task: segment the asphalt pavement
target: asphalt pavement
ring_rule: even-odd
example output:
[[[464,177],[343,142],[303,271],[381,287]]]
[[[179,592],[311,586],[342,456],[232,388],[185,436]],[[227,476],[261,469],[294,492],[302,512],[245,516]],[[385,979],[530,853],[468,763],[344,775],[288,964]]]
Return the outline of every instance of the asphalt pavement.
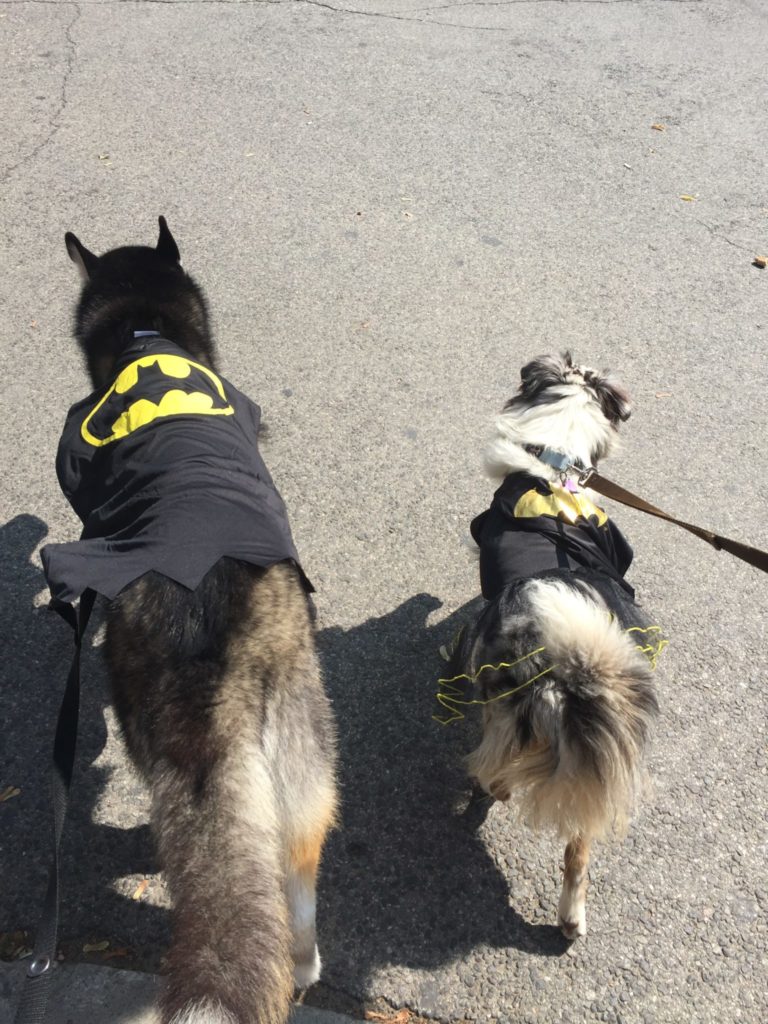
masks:
[[[491,499],[480,458],[492,416],[514,391],[522,362],[541,352],[571,348],[579,361],[612,368],[636,399],[621,451],[605,474],[685,519],[767,549],[765,470],[768,272],[752,264],[768,250],[766,71],[768,7],[762,0],[369,0],[0,2],[2,336],[0,487],[2,762],[0,766],[0,955],[21,956],[37,918],[46,879],[49,824],[45,770],[71,646],[68,628],[47,610],[39,546],[78,537],[77,521],[57,487],[53,458],[67,407],[88,391],[69,325],[78,282],[62,241],[68,229],[96,252],[125,243],[153,243],[162,212],[211,304],[223,374],[262,405],[269,432],[263,452],[288,505],[303,565],[317,588],[321,653],[340,731],[343,821],[330,840],[322,871],[319,920],[324,977],[307,1001],[354,1016],[391,1006],[444,1022],[665,1024],[768,1020],[768,806],[766,577],[665,523],[611,507],[637,552],[630,576],[641,600],[672,639],[659,668],[662,716],[649,761],[655,785],[623,846],[598,846],[592,866],[587,938],[569,947],[554,926],[562,850],[547,836],[532,836],[498,805],[482,821],[467,813],[462,757],[472,747],[475,720],[444,728],[432,721],[439,649],[477,606],[476,568],[461,545],[470,521]],[[64,845],[63,964],[159,971],[168,939],[168,901],[148,837],[148,797],[126,760],[104,685],[98,628],[86,660],[80,766]]]
[[[157,998],[162,981],[156,976],[147,973],[121,970],[106,965],[82,964],[62,964],[52,979],[47,1024],[140,1024],[158,1024]],[[0,1024],[13,1024],[13,1015],[24,981],[24,963],[0,963]],[[294,1005],[288,1024],[350,1024],[352,1017],[305,1005]]]

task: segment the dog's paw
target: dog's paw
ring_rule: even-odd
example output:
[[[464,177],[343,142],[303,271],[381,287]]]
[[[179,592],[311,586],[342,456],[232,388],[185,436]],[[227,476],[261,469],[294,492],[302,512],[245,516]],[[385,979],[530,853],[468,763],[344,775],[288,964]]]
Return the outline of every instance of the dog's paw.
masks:
[[[566,885],[561,894],[558,907],[558,925],[566,939],[572,941],[587,934],[586,917],[586,906],[585,893],[577,888],[572,888]]]
[[[321,973],[322,965],[317,945],[315,945],[311,958],[307,961],[294,964],[294,985],[297,990],[303,990],[311,986],[319,980]]]
[[[570,941],[575,941],[577,938],[585,936],[587,932],[585,909],[582,907],[574,916],[564,917],[559,912],[558,917],[558,925],[563,935]]]

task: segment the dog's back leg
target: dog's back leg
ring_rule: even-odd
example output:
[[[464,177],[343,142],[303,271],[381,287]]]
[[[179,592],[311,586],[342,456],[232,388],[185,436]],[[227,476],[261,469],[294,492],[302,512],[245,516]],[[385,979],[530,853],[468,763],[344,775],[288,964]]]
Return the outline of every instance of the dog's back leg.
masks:
[[[327,833],[336,820],[335,749],[335,731],[328,701],[323,690],[319,667],[313,651],[308,651],[307,660],[285,689],[281,703],[269,718],[265,736],[267,748],[275,753],[271,772],[276,782],[276,795],[283,839],[285,870],[285,887],[291,931],[295,987],[302,990],[318,980],[321,966],[316,939],[316,881],[322,850]]]
[[[326,830],[322,829],[312,836],[308,836],[304,842],[296,842],[289,852],[286,882],[286,890],[292,933],[292,952],[294,964],[294,981],[297,989],[305,989],[319,980],[321,965],[316,936],[316,885],[319,863]]]
[[[558,908],[558,924],[566,938],[573,939],[586,934],[586,897],[588,882],[588,869],[590,854],[590,840],[577,835],[573,837],[566,847],[563,886]]]

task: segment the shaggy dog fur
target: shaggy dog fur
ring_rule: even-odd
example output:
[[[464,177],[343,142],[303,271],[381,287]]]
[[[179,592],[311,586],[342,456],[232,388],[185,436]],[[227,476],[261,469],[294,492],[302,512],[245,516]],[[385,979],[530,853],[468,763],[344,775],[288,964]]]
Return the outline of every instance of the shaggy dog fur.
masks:
[[[108,610],[106,652],[114,702],[130,754],[151,789],[151,823],[173,902],[173,938],[161,1008],[163,1024],[281,1024],[287,1018],[294,984],[302,988],[318,979],[320,964],[315,938],[315,881],[323,842],[336,813],[335,730],[315,651],[314,627],[299,571],[287,561],[264,568],[223,557],[193,592],[155,571],[146,574],[113,599]],[[112,382],[116,361],[133,340],[133,330],[154,329],[206,367],[216,368],[204,294],[179,264],[179,251],[162,217],[157,248],[125,247],[95,257],[71,233],[66,236],[67,249],[85,281],[74,326],[95,389]]]
[[[530,826],[552,828],[566,843],[564,881],[557,922],[569,939],[586,933],[585,903],[590,845],[597,838],[625,829],[641,784],[643,752],[658,709],[651,672],[663,643],[620,579],[583,564],[561,551],[557,562],[518,574],[513,566],[506,569],[513,578],[487,605],[476,622],[461,633],[442,687],[441,703],[459,713],[461,703],[483,704],[483,740],[468,759],[469,772],[486,792],[502,801],[514,801]],[[520,390],[499,415],[485,463],[489,474],[502,484],[513,474],[523,474],[524,486],[548,493],[560,482],[576,500],[591,501],[591,493],[577,487],[578,473],[567,474],[541,460],[542,451],[567,455],[567,463],[585,468],[608,456],[616,441],[618,423],[630,415],[628,395],[605,375],[573,364],[567,352],[563,357],[543,356],[523,367]],[[480,537],[481,573],[495,569],[509,535],[502,534],[486,545]],[[468,682],[476,686],[469,700],[452,700]],[[523,545],[541,541],[535,534],[526,533]],[[552,552],[560,545],[543,543]]]

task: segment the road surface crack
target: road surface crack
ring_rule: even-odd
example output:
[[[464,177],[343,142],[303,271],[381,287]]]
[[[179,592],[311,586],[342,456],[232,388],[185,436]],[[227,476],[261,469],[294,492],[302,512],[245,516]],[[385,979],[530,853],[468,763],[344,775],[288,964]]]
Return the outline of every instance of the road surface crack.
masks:
[[[69,81],[75,66],[77,55],[77,45],[73,35],[74,28],[81,16],[81,8],[79,3],[66,4],[74,9],[74,15],[65,28],[65,38],[67,46],[65,61],[64,72],[61,83],[58,104],[50,118],[46,135],[31,151],[4,171],[2,181],[6,183],[13,173],[32,162],[51,142],[61,128],[62,120],[68,104],[68,97],[67,93]]]
[[[748,252],[752,252],[753,249],[741,243],[734,241],[715,227],[700,219],[696,219],[696,222],[708,230],[711,235],[726,242],[733,247]]]

